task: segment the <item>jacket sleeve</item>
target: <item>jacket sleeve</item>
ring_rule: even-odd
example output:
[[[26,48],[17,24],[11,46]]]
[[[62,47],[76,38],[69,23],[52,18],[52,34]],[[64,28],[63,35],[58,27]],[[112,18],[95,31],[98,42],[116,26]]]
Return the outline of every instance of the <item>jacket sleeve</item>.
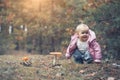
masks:
[[[73,52],[76,47],[76,43],[78,38],[77,34],[73,34],[75,35],[71,36],[71,40],[69,46],[67,48],[66,54],[66,58],[70,58],[71,57]]]
[[[97,60],[101,60],[102,56],[101,52],[101,48],[99,44],[96,40],[95,38],[90,44],[91,51],[90,49],[90,51],[95,61],[97,58]]]

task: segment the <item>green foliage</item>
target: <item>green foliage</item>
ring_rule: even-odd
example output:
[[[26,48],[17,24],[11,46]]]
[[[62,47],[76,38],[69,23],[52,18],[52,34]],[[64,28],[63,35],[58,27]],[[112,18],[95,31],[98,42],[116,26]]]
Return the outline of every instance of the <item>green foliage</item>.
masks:
[[[99,39],[98,39],[99,41],[102,45],[102,49],[106,51],[107,51],[107,55],[110,56],[111,54],[111,58],[118,59],[120,59],[120,53],[119,55],[120,49],[119,50],[120,46],[120,31],[119,33],[120,27],[120,9],[119,11],[120,6],[120,2],[117,0],[114,1],[109,3],[104,4],[99,7],[94,11],[92,12],[94,20],[91,20],[97,23],[96,24],[94,28],[97,34]]]
[[[62,51],[62,48],[66,48],[69,43],[70,40],[71,30],[74,30],[77,25],[82,22],[88,24],[88,26],[96,32],[97,38],[97,39],[101,45],[103,53],[104,54],[108,53],[107,54],[107,55],[116,59],[120,59],[119,51],[120,45],[120,30],[120,2],[119,0],[68,0],[37,0],[41,2],[36,3],[35,0],[28,0],[30,1],[24,0],[4,0],[8,2],[1,2],[4,4],[8,3],[10,5],[0,7],[0,23],[4,29],[3,30],[1,34],[1,40],[0,44],[1,50],[6,51],[8,48],[7,44],[8,46],[12,45],[14,49],[15,45],[13,44],[18,41],[19,45],[26,46],[26,48],[33,48],[33,49],[38,51],[41,53],[49,53],[49,51]],[[10,35],[8,35],[8,26],[10,25],[12,24],[14,28],[14,32]],[[20,29],[20,25],[24,25],[28,28],[28,32],[24,35],[24,31]],[[15,38],[18,37],[22,37],[21,41],[20,41]],[[2,38],[4,37],[2,36],[6,37],[8,38]]]
[[[8,50],[15,48],[15,46],[12,41],[13,41],[11,37],[9,36],[4,36],[4,35],[0,33],[0,55],[3,54],[5,54],[7,51]]]

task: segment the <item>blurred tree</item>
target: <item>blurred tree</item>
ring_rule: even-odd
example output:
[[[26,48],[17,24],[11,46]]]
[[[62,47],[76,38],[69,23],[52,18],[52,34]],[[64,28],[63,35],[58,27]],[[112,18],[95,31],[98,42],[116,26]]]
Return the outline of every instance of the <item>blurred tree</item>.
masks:
[[[11,13],[10,15],[8,9],[10,6],[9,2],[11,1],[7,0],[0,0],[0,54],[4,54],[6,51],[10,49],[10,45],[12,49],[12,44],[11,46],[13,38],[11,36],[13,35],[9,35],[9,29],[10,23],[8,23],[12,20],[13,16]]]
[[[94,29],[97,34],[97,38],[100,43],[102,47],[103,53],[110,53],[106,55],[109,55],[114,57],[119,60],[119,42],[120,44],[119,37],[119,24],[120,26],[119,19],[119,12],[120,14],[119,7],[119,3],[120,4],[119,0],[69,0],[28,0],[30,1],[24,0],[0,0],[0,18],[1,30],[3,30],[1,36],[8,37],[3,40],[4,41],[11,40],[11,44],[15,44],[17,41],[23,48],[27,48],[38,51],[41,53],[48,53],[51,51],[61,51],[65,50],[70,40],[70,35],[71,35],[75,32],[72,32],[79,23],[84,23],[89,24],[90,28]],[[11,24],[14,28],[14,32],[10,35],[8,35],[8,28]],[[25,33],[23,28],[22,30],[20,27],[22,25],[24,25],[27,29],[28,33]]]
[[[96,5],[96,9],[92,9],[90,6],[87,11],[89,14],[88,18],[84,18],[84,19],[88,24],[93,23],[92,25],[94,26],[93,29],[95,29],[96,32],[98,36],[97,35],[98,39],[98,40],[100,43],[101,44],[104,55],[108,55],[106,56],[113,59],[120,59],[120,53],[119,55],[120,49],[119,50],[120,46],[120,39],[119,41],[120,37],[120,31],[119,33],[120,27],[120,12],[119,7],[120,9],[120,4],[119,0],[102,0],[99,2],[100,1],[96,2],[93,3],[100,4],[98,5],[100,6]]]

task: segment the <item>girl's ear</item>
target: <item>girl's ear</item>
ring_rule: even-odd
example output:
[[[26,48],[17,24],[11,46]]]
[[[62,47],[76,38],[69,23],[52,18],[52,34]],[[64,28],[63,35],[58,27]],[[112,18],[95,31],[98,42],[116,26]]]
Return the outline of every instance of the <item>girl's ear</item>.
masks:
[[[78,34],[80,33],[76,32],[77,35],[80,35]]]
[[[74,32],[78,35],[79,35],[79,32],[78,31]]]
[[[72,28],[70,31],[71,36],[72,35],[76,34],[75,33],[75,32]]]

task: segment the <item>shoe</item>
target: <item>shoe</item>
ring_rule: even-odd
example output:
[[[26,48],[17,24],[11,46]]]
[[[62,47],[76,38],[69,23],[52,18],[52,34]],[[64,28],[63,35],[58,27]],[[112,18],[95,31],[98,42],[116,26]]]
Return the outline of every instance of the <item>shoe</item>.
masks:
[[[90,59],[86,61],[87,64],[91,64],[93,61],[93,59]]]
[[[96,63],[101,63],[101,60],[97,59],[93,61]]]

